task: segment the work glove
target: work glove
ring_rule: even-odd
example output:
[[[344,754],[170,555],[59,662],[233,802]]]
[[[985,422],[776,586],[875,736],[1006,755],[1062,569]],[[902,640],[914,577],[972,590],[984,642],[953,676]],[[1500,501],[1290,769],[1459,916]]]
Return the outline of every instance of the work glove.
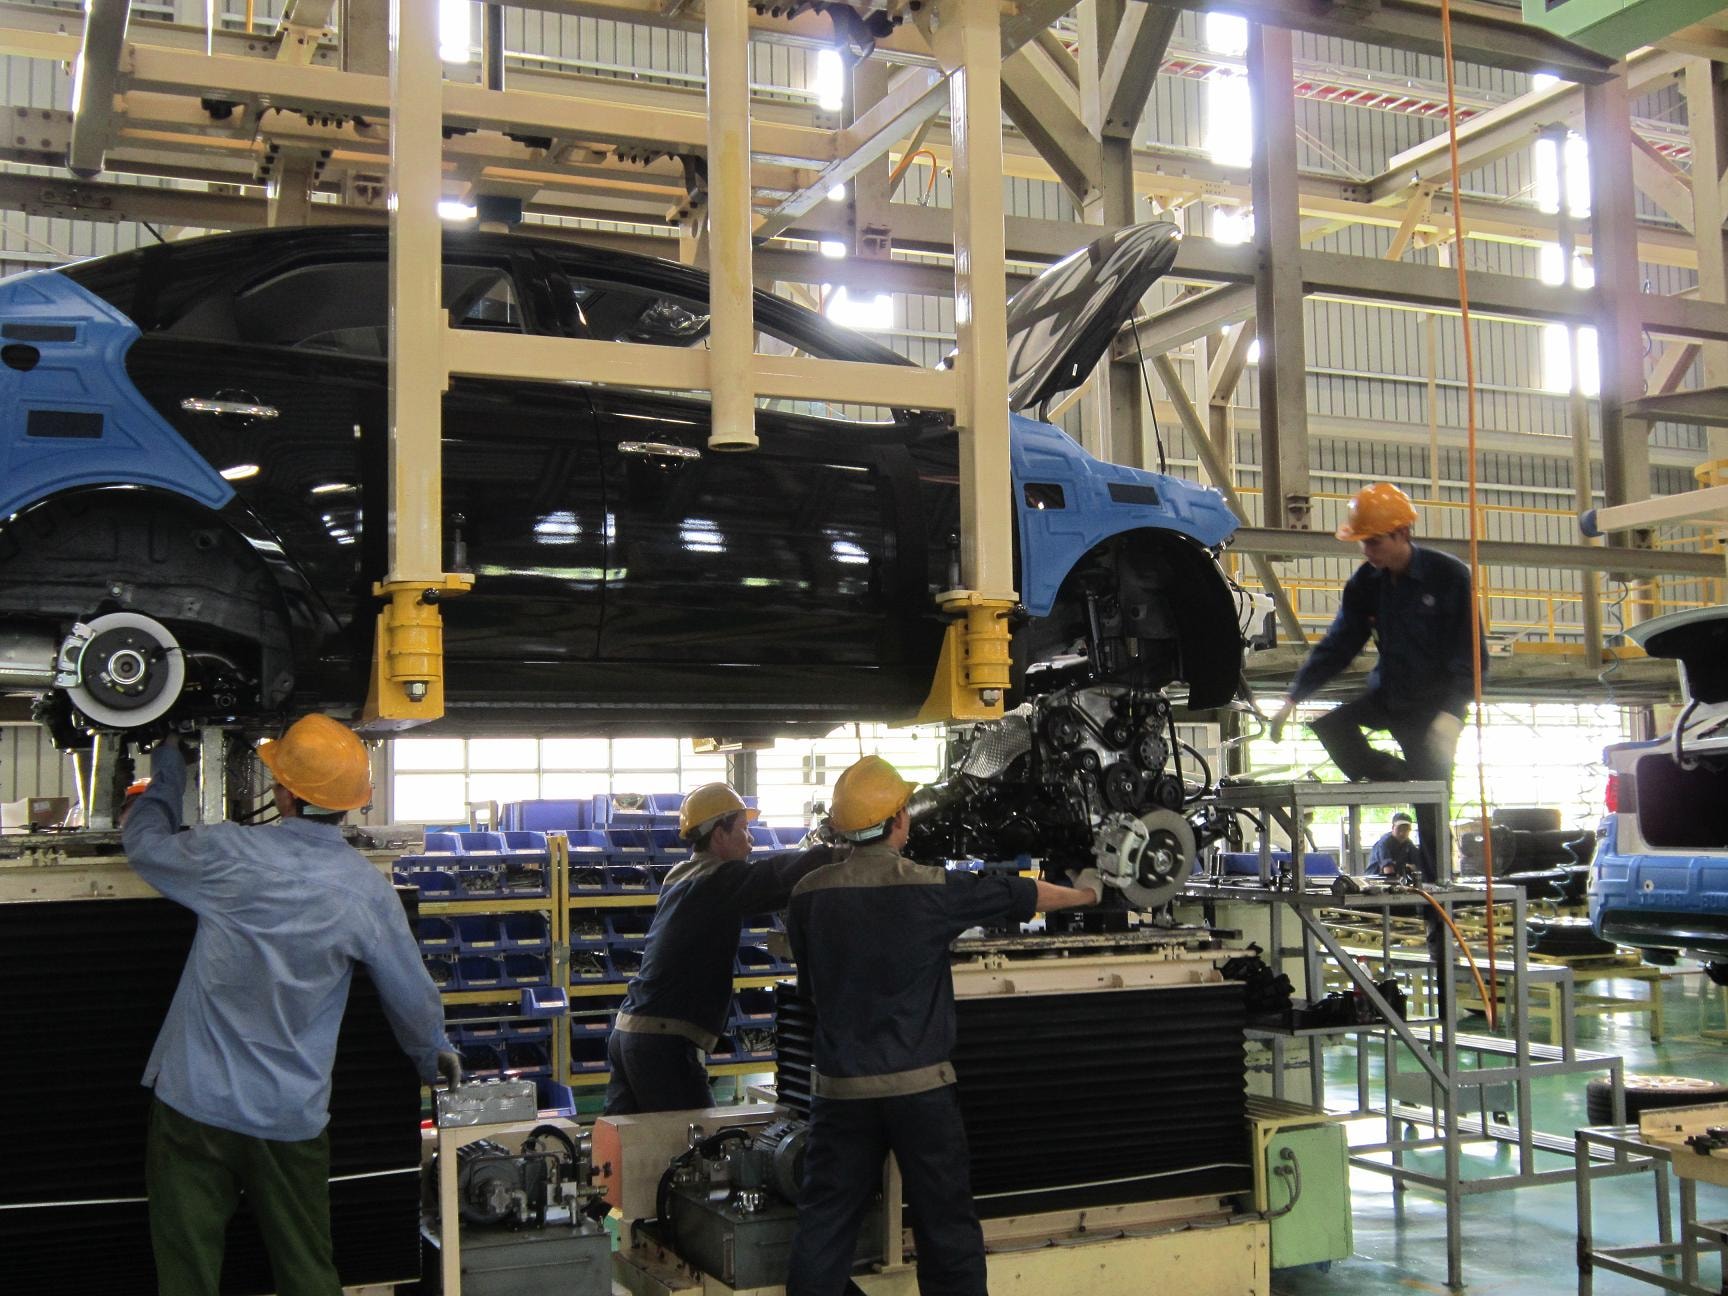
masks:
[[[1424,739],[1427,754],[1437,767],[1449,771],[1453,764],[1457,746],[1464,724],[1462,719],[1447,711],[1441,711],[1430,724]]]
[[[1092,892],[1094,898],[1092,904],[1100,903],[1103,897],[1105,883],[1097,869],[1088,868],[1075,875],[1071,884],[1076,889]]]
[[[448,1089],[453,1090],[460,1086],[463,1077],[461,1057],[457,1052],[450,1050],[440,1050],[436,1057],[436,1068],[440,1079],[442,1079]]]
[[[1285,699],[1279,708],[1272,716],[1269,723],[1269,737],[1274,742],[1281,742],[1285,725],[1294,713],[1296,709],[1296,704],[1293,700]]]

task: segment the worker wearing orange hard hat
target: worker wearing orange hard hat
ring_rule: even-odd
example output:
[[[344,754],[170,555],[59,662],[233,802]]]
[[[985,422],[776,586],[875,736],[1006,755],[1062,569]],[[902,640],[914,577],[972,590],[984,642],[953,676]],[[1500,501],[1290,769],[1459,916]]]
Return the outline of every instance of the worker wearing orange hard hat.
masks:
[[[603,1114],[616,1115],[710,1107],[713,1103],[703,1054],[713,1049],[724,1031],[732,997],[733,968],[743,924],[750,916],[784,909],[795,883],[833,858],[827,845],[752,860],[750,824],[758,815],[729,784],[718,782],[695,787],[680,804],[679,837],[690,844],[692,855],[667,874],[645,944],[642,961],[616,1017],[607,1045],[609,1076]]]
[[[152,778],[126,814],[122,842],[132,869],[164,895],[198,914],[197,934],[142,1080],[153,1092],[146,1152],[146,1184],[158,1286],[163,1293],[215,1293],[222,1271],[225,1230],[243,1194],[261,1229],[279,1292],[338,1292],[329,1207],[328,1105],[336,1044],[355,966],[366,967],[398,1041],[426,1081],[460,1082],[460,1060],[447,1039],[438,990],[423,966],[405,911],[386,876],[345,842],[341,818],[371,800],[370,762],[363,743],[341,723],[316,713],[302,718],[257,753],[274,780],[273,798],[282,822],[260,827],[227,822],[179,831],[188,764],[178,743],[160,743],[152,755]]]
[[[1372,637],[1379,653],[1364,690],[1309,723],[1342,773],[1351,780],[1450,780],[1457,742],[1473,692],[1471,579],[1468,566],[1450,555],[1414,544],[1411,533],[1419,515],[1409,496],[1393,484],[1382,482],[1363,487],[1351,500],[1336,538],[1358,543],[1365,561],[1347,582],[1334,621],[1298,671],[1270,727],[1275,742],[1297,706],[1346,669]],[[1435,877],[1434,845],[1439,839],[1439,811],[1431,804],[1416,807],[1423,871]],[[1370,746],[1367,732],[1389,732],[1403,754],[1401,758]]]
[[[1017,926],[1037,912],[1097,904],[1104,886],[1095,870],[1084,870],[1071,888],[1019,876],[990,876],[920,864],[899,854],[909,837],[912,785],[887,761],[872,754],[847,767],[835,784],[829,818],[834,832],[854,844],[851,856],[810,873],[793,890],[788,925],[802,993],[815,1012],[809,1136],[786,1283],[787,1296],[841,1296],[857,1256],[857,1235],[871,1197],[880,1190],[885,1156],[894,1152],[912,1214],[919,1291],[927,1296],[987,1296],[984,1240],[971,1188],[969,1154],[951,1060],[957,1029],[950,964],[951,942],[970,926]]]

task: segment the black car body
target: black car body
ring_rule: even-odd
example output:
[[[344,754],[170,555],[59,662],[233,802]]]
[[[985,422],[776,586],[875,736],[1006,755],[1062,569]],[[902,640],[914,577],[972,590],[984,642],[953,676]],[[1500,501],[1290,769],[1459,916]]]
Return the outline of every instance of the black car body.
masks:
[[[387,548],[387,239],[383,230],[314,228],[250,232],[169,243],[0,282],[0,688],[40,694],[39,713],[67,743],[92,730],[193,722],[263,728],[306,708],[353,714],[363,697]],[[913,717],[929,689],[944,628],[933,595],[958,583],[957,437],[948,415],[892,408],[861,418],[806,403],[770,401],[760,409],[758,453],[710,454],[707,395],[455,377],[443,402],[443,503],[448,562],[473,570],[474,590],[445,604],[446,731],[741,733]],[[1157,689],[1184,678],[1195,700],[1213,706],[1234,694],[1242,649],[1241,605],[1215,558],[1236,523],[1215,492],[1175,478],[1094,460],[1051,424],[1013,416],[1019,588],[1028,612],[1014,642],[1019,667],[1061,657],[1093,677]],[[444,299],[453,327],[692,346],[707,337],[707,276],[674,263],[525,236],[446,233]],[[1021,369],[1015,404],[1038,402],[1085,376],[1118,321],[1099,322],[1098,276],[1117,277],[1106,311],[1129,309],[1174,254],[1174,226],[1141,226],[1138,252],[1118,237],[1064,263],[1017,299],[1036,353]],[[756,294],[759,350],[904,364],[894,352],[779,298]],[[1091,302],[1080,355],[1060,327],[1067,299]]]

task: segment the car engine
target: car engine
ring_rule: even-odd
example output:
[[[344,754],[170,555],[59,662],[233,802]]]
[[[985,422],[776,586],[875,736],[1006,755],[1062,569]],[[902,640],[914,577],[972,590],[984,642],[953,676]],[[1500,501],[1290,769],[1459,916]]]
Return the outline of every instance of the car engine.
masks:
[[[1212,789],[1212,773],[1199,753],[1180,740],[1169,701],[1158,689],[1090,685],[1059,688],[1036,697],[999,720],[952,732],[948,779],[919,789],[910,804],[912,831],[905,854],[918,859],[1038,860],[1047,874],[1072,874],[1096,867],[1133,909],[1154,910],[1175,897],[1192,870],[1199,846],[1223,833],[1204,803]]]

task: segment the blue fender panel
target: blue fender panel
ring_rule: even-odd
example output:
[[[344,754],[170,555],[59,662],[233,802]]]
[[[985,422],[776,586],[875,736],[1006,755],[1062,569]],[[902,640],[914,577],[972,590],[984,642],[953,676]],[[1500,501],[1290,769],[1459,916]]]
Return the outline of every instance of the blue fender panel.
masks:
[[[233,499],[234,489],[149,405],[128,379],[123,358],[141,331],[108,303],[55,271],[32,271],[0,280],[0,355],[9,347],[33,347],[40,359],[27,371],[0,364],[0,518],[41,499],[75,487],[121,484],[149,486],[177,493],[214,510]]]
[[[1059,428],[1018,415],[1011,416],[1012,471],[1021,548],[1019,601],[1035,616],[1048,615],[1067,572],[1094,546],[1119,533],[1148,528],[1177,531],[1209,549],[1222,543],[1237,529],[1237,521],[1220,494],[1213,489],[1167,475],[1098,461]],[[1061,486],[1065,507],[1034,508],[1027,504],[1027,483]]]

